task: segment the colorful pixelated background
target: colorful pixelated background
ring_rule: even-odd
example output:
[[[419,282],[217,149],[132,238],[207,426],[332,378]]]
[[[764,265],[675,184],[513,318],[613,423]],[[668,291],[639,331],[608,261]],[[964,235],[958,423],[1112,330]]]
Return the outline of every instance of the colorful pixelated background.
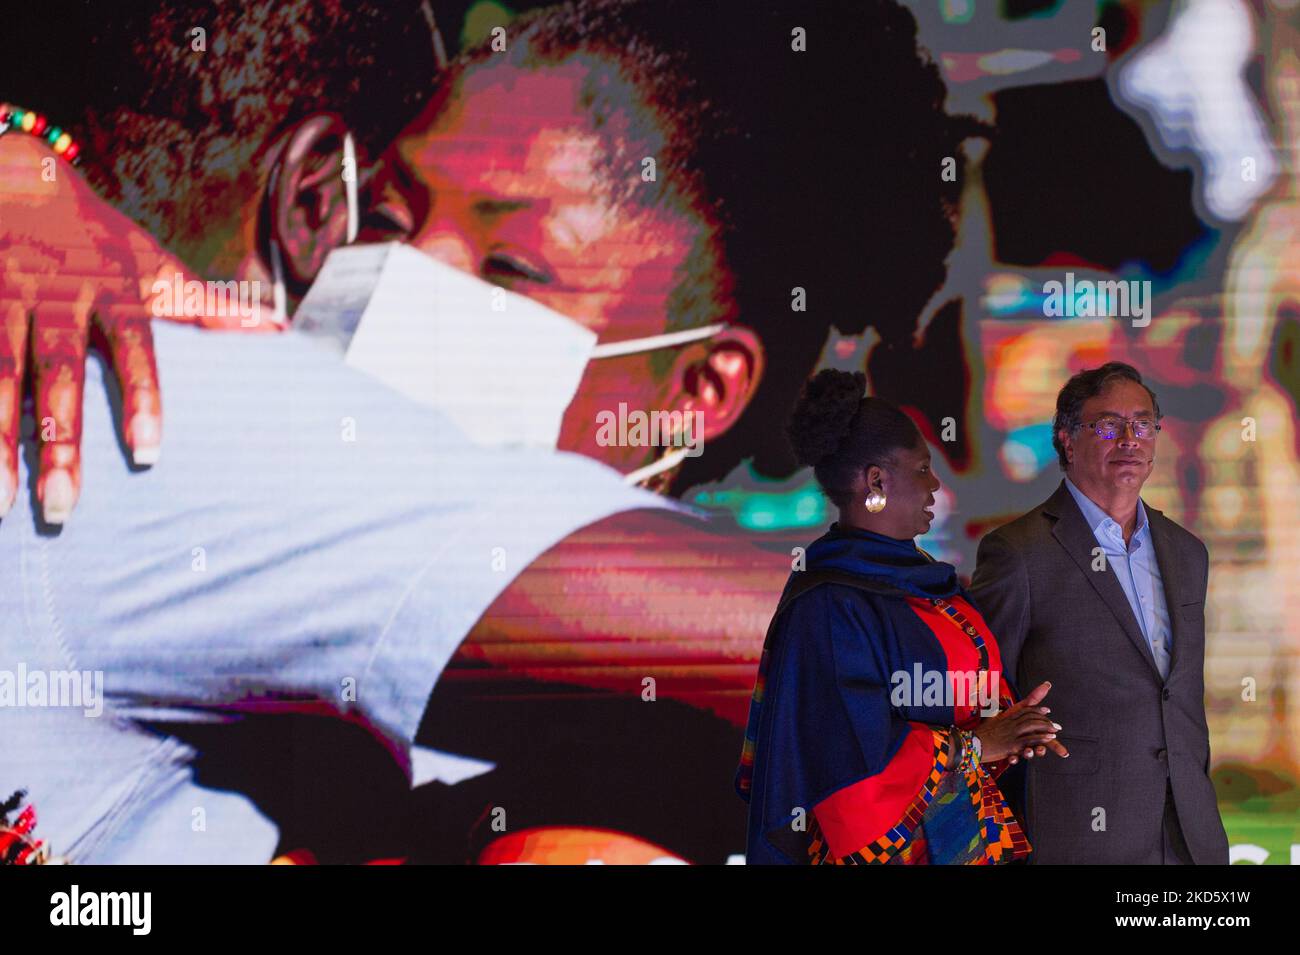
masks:
[[[958,234],[945,282],[922,313],[910,350],[883,350],[877,328],[828,335],[817,366],[867,371],[871,389],[907,407],[929,440],[942,488],[931,532],[918,543],[970,578],[980,536],[1047,499],[1061,479],[1049,429],[1057,391],[1071,373],[1113,359],[1139,368],[1166,412],[1155,468],[1142,497],[1204,540],[1210,551],[1205,678],[1214,782],[1235,859],[1273,864],[1300,862],[1300,660],[1300,431],[1300,3],[1295,0],[906,0],[949,88],[948,111],[978,117],[994,132],[966,140]],[[744,850],[744,808],[731,787],[747,695],[731,689],[721,705],[709,667],[659,658],[658,667],[700,687],[699,705],[642,706],[639,699],[566,685],[563,652],[549,660],[537,643],[549,680],[489,679],[472,665],[449,667],[429,704],[420,743],[468,758],[465,782],[407,792],[395,767],[352,726],[321,734],[317,725],[289,718],[247,725],[247,744],[231,746],[229,728],[175,727],[209,754],[199,766],[201,782],[244,788],[281,827],[284,846],[313,845],[323,860],[373,857],[382,849],[418,860],[456,858],[482,801],[527,805],[526,827],[563,820],[565,830],[471,844],[480,861],[648,861],[665,856],[710,864],[738,861]],[[778,555],[811,541],[835,517],[808,470],[795,470],[776,423],[747,439],[759,450],[725,475],[688,467],[683,497]],[[1082,278],[1151,282],[1151,320],[1046,316],[1043,287],[1070,272]],[[452,53],[535,4],[440,0],[432,4]],[[339,812],[322,814],[312,800],[325,772]],[[767,361],[783,360],[778,342]]]
[[[996,128],[991,141],[969,140],[959,236],[946,282],[922,316],[913,355],[872,361],[877,333],[829,336],[819,366],[869,371],[872,390],[904,404],[925,427],[944,488],[931,532],[920,543],[969,577],[981,534],[1044,501],[1061,480],[1049,429],[1057,390],[1070,373],[1117,358],[1137,366],[1157,393],[1166,416],[1157,463],[1143,497],[1207,542],[1211,557],[1205,672],[1214,779],[1235,860],[1290,863],[1300,838],[1297,683],[1300,447],[1300,191],[1295,156],[1300,133],[1300,19],[1296,3],[1208,0],[1179,4],[1077,0],[916,0],[908,3],[949,87],[948,111],[975,115]],[[835,516],[808,471],[765,467],[762,454],[720,479],[691,487],[684,499],[721,513],[783,552],[809,541]],[[630,768],[658,767],[642,794],[624,793],[644,813],[646,837],[692,827],[677,817],[655,818],[693,775],[724,786],[717,808],[699,807],[718,838],[700,837],[694,861],[722,861],[743,851],[738,820],[729,819],[727,780],[735,729],[686,724],[665,730],[674,737],[657,758],[621,760]],[[1150,323],[1141,328],[1125,318],[1045,317],[1043,286],[1070,270],[1082,278],[1150,281],[1155,299]],[[480,2],[464,14],[463,39],[499,20],[500,5]],[[552,705],[574,710],[554,731],[582,735],[583,704],[572,698]],[[942,439],[954,407],[963,409],[949,441]]]

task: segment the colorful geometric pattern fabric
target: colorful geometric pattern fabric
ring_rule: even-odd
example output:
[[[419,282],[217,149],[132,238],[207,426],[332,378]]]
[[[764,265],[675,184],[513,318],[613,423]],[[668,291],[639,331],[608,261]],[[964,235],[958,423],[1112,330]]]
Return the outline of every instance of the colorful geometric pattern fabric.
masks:
[[[1027,855],[1032,850],[1021,827],[1010,810],[989,769],[972,757],[968,733],[963,731],[963,760],[944,781],[943,776],[948,767],[948,738],[957,728],[934,728],[935,764],[928,780],[897,826],[884,836],[862,849],[839,858],[833,856],[813,813],[809,854],[811,864],[1001,864]],[[988,644],[975,621],[950,601],[932,597],[928,601],[973,643],[979,655],[980,670],[986,673],[990,663]],[[999,681],[999,708],[1005,710],[1016,702],[1004,682]],[[933,838],[936,833],[951,830],[975,835],[953,841]],[[1006,763],[999,761],[999,773]]]
[[[752,789],[753,772],[757,741],[757,732],[769,662],[769,636],[763,647],[750,705],[750,713],[735,783],[737,791],[746,801]]]
[[[979,621],[973,620],[947,599],[935,598],[931,601],[944,615],[970,637],[980,654],[981,668],[986,670],[991,666],[989,647],[987,639],[978,627]],[[999,694],[1000,710],[1008,708],[1016,703],[1005,680],[999,680],[1000,690]]]
[[[1031,849],[1025,834],[1007,805],[993,777],[966,752],[960,765],[949,771],[948,739],[953,729],[934,728],[935,764],[930,776],[899,824],[891,831],[864,848],[841,857],[833,856],[813,812],[809,821],[810,840],[809,863],[838,865],[903,864],[990,865],[1003,864],[1028,855]]]
[[[811,864],[845,864],[854,865],[887,863],[909,844],[914,831],[920,823],[949,765],[950,730],[946,728],[932,728],[933,764],[930,774],[915,798],[895,827],[867,846],[840,858],[834,858],[816,820],[816,812],[811,813],[810,830],[812,837],[809,850]]]
[[[967,774],[967,785],[970,790],[972,801],[978,805],[977,812],[983,827],[984,859],[972,864],[1001,864],[1025,857],[1031,852],[1031,847],[1023,830],[1008,806],[994,778],[977,765],[974,772]]]
[[[999,674],[1001,669],[1000,659],[992,662],[989,648],[989,643],[977,624],[983,622],[973,620],[958,607],[948,600],[933,597],[929,602],[940,612],[941,616],[971,639],[979,653],[981,671],[979,683],[985,680],[984,674],[992,663],[996,661]],[[1014,705],[1016,701],[1005,679],[999,679],[998,706],[999,712],[1004,711]],[[995,780],[1011,765],[1005,759],[994,762],[985,762],[984,766]],[[978,724],[978,719],[958,723],[965,729]]]
[[[969,618],[950,602],[941,598],[932,598],[932,603],[971,638],[980,656],[980,668],[987,671],[989,664],[989,655],[987,645],[982,636]]]
[[[911,543],[836,524],[807,549],[807,567],[791,574],[765,639],[735,784],[749,806],[745,859],[752,864],[999,864],[1026,854],[1030,848],[992,778],[999,764],[982,765],[974,756],[970,732],[994,707],[1014,705],[1013,692],[1000,684],[1002,664],[996,640],[957,582],[955,568],[926,556]]]

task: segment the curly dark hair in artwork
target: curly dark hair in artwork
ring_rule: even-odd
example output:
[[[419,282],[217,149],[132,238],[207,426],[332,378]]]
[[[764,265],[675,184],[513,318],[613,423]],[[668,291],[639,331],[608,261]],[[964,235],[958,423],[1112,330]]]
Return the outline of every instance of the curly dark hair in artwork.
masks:
[[[988,132],[975,121],[945,113],[946,90],[937,67],[917,45],[917,24],[911,12],[891,0],[572,0],[505,21],[505,51],[481,44],[454,61],[452,74],[499,60],[524,68],[579,59],[593,65],[581,94],[598,123],[618,124],[619,142],[608,147],[608,167],[639,202],[689,207],[706,220],[708,233],[678,278],[669,313],[669,330],[708,324],[725,309],[758,333],[769,358],[759,389],[736,428],[711,442],[706,454],[685,463],[673,490],[724,476],[746,456],[767,474],[791,471],[788,449],[771,440],[771,421],[781,420],[819,356],[832,325],[849,335],[874,326],[884,343],[909,343],[921,310],[945,278],[945,262],[954,242],[954,216],[960,185],[939,175],[946,157],[962,167],[961,140]],[[642,159],[655,156],[658,178],[652,185],[642,182]],[[806,295],[806,310],[793,310],[796,287]]]
[[[360,148],[375,150],[395,134],[428,95],[435,65],[431,30],[418,0],[156,0],[147,3],[94,0],[42,0],[6,11],[11,34],[44,39],[12,47],[0,69],[0,96],[44,114],[70,131],[82,143],[81,170],[98,193],[161,240],[204,241],[238,206],[231,195],[256,192],[258,161],[283,133],[313,112],[337,112],[356,133]]]
[[[863,373],[824,369],[806,383],[789,421],[787,433],[799,464],[813,467],[818,483],[831,501],[842,508],[849,501],[855,478],[872,465],[888,468],[896,465],[896,451],[916,449],[922,442],[921,434],[911,418],[892,402],[881,397],[864,395],[867,380]]]

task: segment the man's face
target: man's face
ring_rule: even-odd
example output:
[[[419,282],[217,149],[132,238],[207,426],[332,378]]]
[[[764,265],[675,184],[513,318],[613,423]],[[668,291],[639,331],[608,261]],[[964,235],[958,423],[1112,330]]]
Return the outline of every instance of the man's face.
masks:
[[[578,97],[590,68],[577,62],[529,70],[491,62],[467,69],[444,100],[408,127],[385,155],[374,189],[374,210],[392,218],[410,244],[448,264],[532,298],[597,333],[601,344],[659,334],[666,330],[670,300],[688,256],[706,233],[703,220],[686,210],[644,209],[635,199],[615,199],[605,151],[628,126],[635,104],[614,113],[598,132]],[[666,409],[671,397],[672,360],[651,364],[656,352],[592,360],[564,419],[559,444],[629,471],[650,457],[644,447],[603,447],[596,443],[596,413],[628,402],[628,411]]]
[[[1082,411],[1083,426],[1070,435],[1061,434],[1070,464],[1066,473],[1081,490],[1108,495],[1116,491],[1139,491],[1153,469],[1155,456],[1155,434],[1141,439],[1135,436],[1132,422],[1121,423],[1111,439],[1098,435],[1091,424],[1103,417],[1128,418],[1143,417],[1155,421],[1155,413],[1151,397],[1143,386],[1130,380],[1119,380],[1100,394],[1085,401]]]

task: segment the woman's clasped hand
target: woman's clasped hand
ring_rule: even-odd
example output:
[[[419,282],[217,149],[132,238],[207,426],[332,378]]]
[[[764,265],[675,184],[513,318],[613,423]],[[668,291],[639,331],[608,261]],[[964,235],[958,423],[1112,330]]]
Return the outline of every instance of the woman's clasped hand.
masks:
[[[1068,750],[1056,737],[1063,727],[1048,718],[1049,707],[1039,705],[1052,687],[1050,682],[1043,682],[1023,699],[994,716],[986,718],[973,732],[980,740],[982,762],[994,762],[1006,758],[1011,765],[1017,763],[1022,756],[1027,759],[1046,755],[1048,748],[1061,758],[1068,758]]]

